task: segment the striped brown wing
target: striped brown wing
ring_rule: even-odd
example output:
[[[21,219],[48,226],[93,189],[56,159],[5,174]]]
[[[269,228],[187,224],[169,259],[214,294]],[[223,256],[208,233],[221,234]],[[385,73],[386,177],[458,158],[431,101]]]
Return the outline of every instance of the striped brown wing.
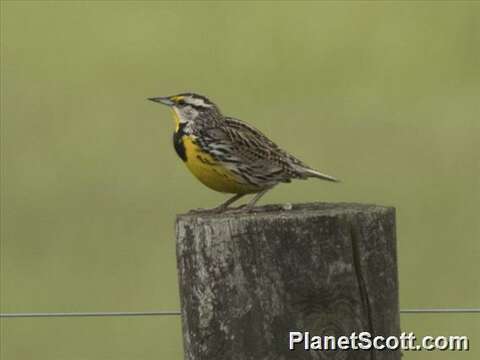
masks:
[[[297,169],[307,167],[299,160],[278,147],[277,145],[258,130],[242,121],[234,118],[225,118],[221,125],[216,127],[202,130],[202,136],[198,137],[204,140],[202,146],[219,161],[225,164],[228,168],[242,176],[247,182],[266,187],[275,185],[279,182],[288,182],[293,178],[302,178],[306,177]]]

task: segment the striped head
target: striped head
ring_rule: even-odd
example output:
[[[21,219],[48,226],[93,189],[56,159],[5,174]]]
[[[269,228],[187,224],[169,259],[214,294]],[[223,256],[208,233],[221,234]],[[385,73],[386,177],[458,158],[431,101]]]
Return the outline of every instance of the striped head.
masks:
[[[193,93],[183,93],[177,95],[162,97],[157,97],[149,98],[149,100],[169,106],[172,110],[174,114],[174,118],[177,132],[180,126],[194,125],[193,124],[199,125],[208,124],[209,122],[213,122],[221,118],[221,114],[217,106],[204,96]]]

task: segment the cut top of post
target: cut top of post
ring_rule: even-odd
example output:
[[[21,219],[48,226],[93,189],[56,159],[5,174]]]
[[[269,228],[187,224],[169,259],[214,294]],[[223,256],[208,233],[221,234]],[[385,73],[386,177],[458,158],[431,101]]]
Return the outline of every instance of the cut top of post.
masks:
[[[281,204],[274,204],[257,207],[252,211],[230,210],[218,213],[200,210],[177,215],[177,220],[182,220],[187,221],[199,218],[211,219],[216,218],[251,218],[288,217],[292,216],[295,217],[313,215],[317,216],[322,215],[328,216],[329,215],[334,216],[342,214],[355,213],[383,213],[391,211],[395,211],[394,207],[389,207],[372,204],[350,203],[334,203],[312,202],[313,203],[289,204],[291,203]]]

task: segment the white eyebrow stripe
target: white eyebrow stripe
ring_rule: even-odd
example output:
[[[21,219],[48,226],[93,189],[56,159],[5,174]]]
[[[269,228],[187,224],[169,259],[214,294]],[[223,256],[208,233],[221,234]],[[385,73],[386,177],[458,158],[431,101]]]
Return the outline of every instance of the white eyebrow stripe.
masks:
[[[184,99],[185,102],[194,106],[201,107],[205,107],[209,108],[213,106],[210,104],[204,103],[206,102],[202,99],[200,98],[196,98],[188,97]]]

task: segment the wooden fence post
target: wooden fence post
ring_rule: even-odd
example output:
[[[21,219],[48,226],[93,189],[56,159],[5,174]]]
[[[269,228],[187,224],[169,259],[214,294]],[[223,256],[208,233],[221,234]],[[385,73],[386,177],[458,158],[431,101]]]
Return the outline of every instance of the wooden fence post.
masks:
[[[311,337],[317,335],[349,336],[353,332],[369,331],[373,336],[400,335],[396,254],[395,209],[373,205],[312,203],[295,205],[287,211],[277,204],[258,208],[252,213],[228,213],[218,214],[198,213],[178,215],[176,226],[177,256],[184,342],[185,359],[194,360],[365,359],[400,359],[400,351],[332,351],[304,350],[305,343],[296,344],[294,351],[289,350],[289,331],[309,332]]]

